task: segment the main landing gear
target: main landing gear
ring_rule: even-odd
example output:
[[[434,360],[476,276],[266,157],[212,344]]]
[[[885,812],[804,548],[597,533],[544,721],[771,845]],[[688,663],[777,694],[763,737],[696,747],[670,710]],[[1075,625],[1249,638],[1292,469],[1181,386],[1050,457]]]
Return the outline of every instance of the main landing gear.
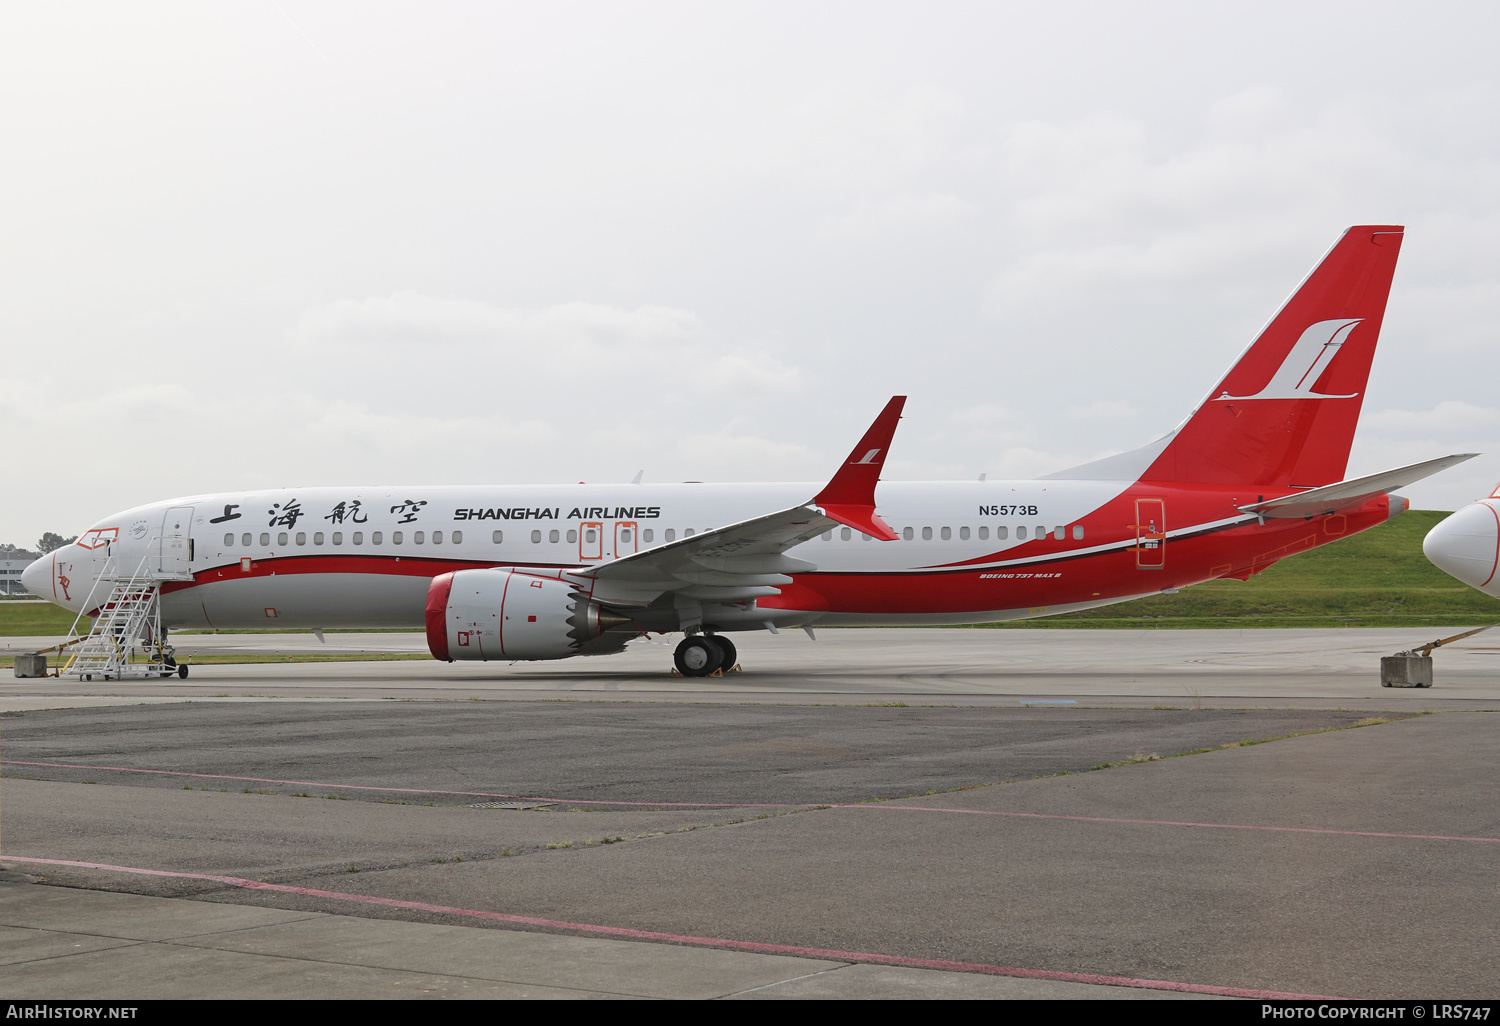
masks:
[[[727,672],[737,665],[737,651],[733,643],[722,635],[689,635],[678,645],[674,655],[674,663],[678,672],[684,677],[707,677],[719,671]]]

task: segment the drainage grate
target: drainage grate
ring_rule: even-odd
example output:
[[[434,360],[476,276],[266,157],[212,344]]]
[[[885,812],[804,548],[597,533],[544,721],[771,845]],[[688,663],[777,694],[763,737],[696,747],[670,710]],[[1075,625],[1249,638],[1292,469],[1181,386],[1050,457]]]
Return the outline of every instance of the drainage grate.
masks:
[[[469,808],[478,809],[511,810],[520,811],[547,808],[557,803],[550,802],[503,801],[474,804],[468,806]]]

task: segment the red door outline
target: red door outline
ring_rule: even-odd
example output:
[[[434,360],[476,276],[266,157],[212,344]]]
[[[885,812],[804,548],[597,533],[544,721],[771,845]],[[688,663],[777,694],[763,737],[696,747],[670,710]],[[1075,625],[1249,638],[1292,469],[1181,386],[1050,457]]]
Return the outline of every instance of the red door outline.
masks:
[[[1164,499],[1136,499],[1136,544],[1135,548],[1137,567],[1144,569],[1162,569],[1165,565],[1165,548],[1166,532]]]
[[[600,522],[581,522],[579,532],[579,556],[581,560],[598,560],[603,558],[603,530],[604,524]]]
[[[620,558],[638,551],[639,533],[637,521],[616,521],[615,526],[615,537],[614,558]]]

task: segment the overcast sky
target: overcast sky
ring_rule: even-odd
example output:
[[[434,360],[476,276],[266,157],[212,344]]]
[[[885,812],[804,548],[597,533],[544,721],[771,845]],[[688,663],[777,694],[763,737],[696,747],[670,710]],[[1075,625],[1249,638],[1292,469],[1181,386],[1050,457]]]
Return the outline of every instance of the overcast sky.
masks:
[[[1500,9],[1481,4],[683,3],[0,3],[0,417],[5,441],[0,540],[30,545],[45,529],[72,535],[108,512],[178,494],[279,485],[589,481],[825,479],[892,393],[910,394],[887,478],[1032,476],[1143,443],[1172,428],[1198,402],[1322,253],[1353,223],[1404,223],[1408,230],[1349,472],[1353,476],[1462,450],[1488,454],[1407,491],[1418,507],[1455,509],[1500,481],[1500,82]]]

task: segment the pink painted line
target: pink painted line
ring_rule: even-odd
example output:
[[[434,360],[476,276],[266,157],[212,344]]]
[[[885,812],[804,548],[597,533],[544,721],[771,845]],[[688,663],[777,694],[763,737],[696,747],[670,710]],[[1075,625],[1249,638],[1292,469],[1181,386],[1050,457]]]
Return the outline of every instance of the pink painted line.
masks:
[[[901,806],[886,803],[848,804],[808,802],[798,805],[782,803],[703,803],[602,800],[536,797],[501,793],[360,785],[109,766],[14,760],[3,760],[0,765],[27,766],[145,774],[350,790],[495,798],[570,804],[589,804],[632,807],[687,808],[825,808],[890,810],[1088,822],[1235,830],[1302,833],[1421,840],[1466,841],[1500,843],[1500,838],[1456,835],[1433,835],[1261,825],[1078,816],[1000,811]]]
[[[1097,817],[1001,811],[903,806],[880,804],[841,804],[828,807],[844,809],[886,810],[924,812],[1070,821],[1256,831],[1285,832],[1404,839],[1487,842],[1500,844],[1500,838],[1479,836],[1445,835],[1433,835],[1279,826]]]
[[[419,788],[388,787],[200,773],[124,767],[10,760],[3,760],[0,765],[43,767],[187,777],[205,779],[263,783],[349,790],[361,790],[393,793],[436,794],[470,797],[503,798],[531,801],[576,804],[595,804],[636,807],[731,808],[799,808],[820,803],[797,805],[781,803],[707,803],[601,800],[535,797],[511,794]]]
[[[4,855],[0,861],[80,868],[220,883],[230,886],[509,923],[703,947],[721,948],[834,960],[975,973],[1000,976],[1247,998],[1287,1000],[1342,1000],[1333,997],[1243,988],[1225,987],[1140,978],[1064,972],[881,954],[696,936],[548,919],[373,896],[268,883],[230,876],[180,872],[67,860]]]

